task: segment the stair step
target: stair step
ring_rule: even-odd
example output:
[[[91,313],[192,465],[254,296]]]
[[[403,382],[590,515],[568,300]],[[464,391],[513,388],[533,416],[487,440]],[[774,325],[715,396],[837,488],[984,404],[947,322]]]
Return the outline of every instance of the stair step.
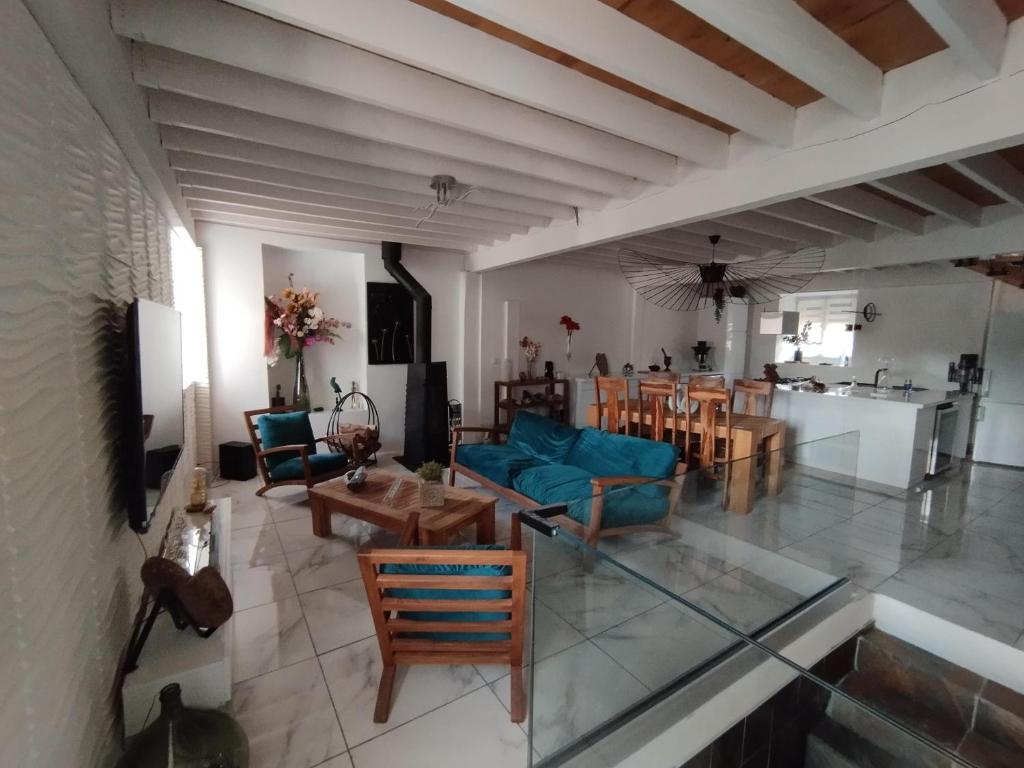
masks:
[[[921,741],[898,729],[857,703],[841,696],[832,695],[827,710],[828,719],[855,735],[860,742],[868,743],[880,752],[893,756],[893,767],[948,768],[954,764],[950,759]],[[889,716],[913,730],[928,733],[921,727],[920,716],[914,708],[901,703],[900,712],[885,711]],[[858,701],[863,701],[864,697],[854,692],[853,697]],[[955,748],[959,744],[946,745],[949,749]],[[877,765],[889,767],[885,762]],[[957,734],[958,742],[961,734]],[[876,763],[866,763],[872,766]]]
[[[953,768],[953,762],[928,750],[909,750],[901,747],[908,746],[890,738],[882,745],[866,737],[862,732],[853,730],[827,716],[822,719],[808,737],[804,768]]]
[[[984,678],[883,632],[872,630],[861,637],[856,660],[856,675],[872,682],[870,686],[861,684],[860,692],[886,709],[900,706],[904,702],[911,702],[931,718],[939,720],[942,724],[936,735],[947,737],[943,743],[955,745],[960,739],[951,736],[954,724],[958,724],[961,735],[971,727],[976,698],[986,683]]]
[[[983,689],[979,699],[974,721],[974,730],[987,739],[1019,753],[1024,753],[1024,696],[992,681],[988,681]],[[1024,755],[1021,755],[1019,764],[1024,766]]]
[[[965,759],[982,768],[1020,768],[1024,763],[1024,752],[1018,749],[1012,749],[988,739],[976,732],[972,732],[966,736],[958,751]]]

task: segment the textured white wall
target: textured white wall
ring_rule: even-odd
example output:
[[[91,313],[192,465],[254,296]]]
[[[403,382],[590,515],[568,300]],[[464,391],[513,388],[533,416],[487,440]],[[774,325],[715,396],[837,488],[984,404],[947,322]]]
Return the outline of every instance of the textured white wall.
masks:
[[[119,416],[115,373],[121,364],[124,312],[133,295],[171,303],[171,284],[167,224],[112,137],[24,7],[14,0],[0,2],[0,295],[0,529],[4,558],[0,587],[0,696],[0,766],[109,766],[118,746],[112,694],[118,665],[138,604],[143,552],[114,496],[114,483],[120,460],[115,442]],[[171,504],[181,503],[183,473],[178,473],[143,545],[154,552]],[[192,431],[187,430],[184,468],[192,462]]]

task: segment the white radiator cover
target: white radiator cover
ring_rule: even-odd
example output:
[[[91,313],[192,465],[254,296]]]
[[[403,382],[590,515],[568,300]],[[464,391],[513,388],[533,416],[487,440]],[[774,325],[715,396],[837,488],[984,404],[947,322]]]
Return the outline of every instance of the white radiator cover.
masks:
[[[113,482],[119,459],[114,440],[118,414],[108,372],[117,366],[125,307],[135,295],[171,304],[171,278],[167,224],[117,144],[19,0],[0,0],[0,485],[0,617],[0,713],[0,766],[108,766],[119,745],[113,693],[117,667],[138,604],[143,551],[114,500]],[[184,473],[179,471],[144,542],[151,555],[155,550],[171,504],[181,503]],[[195,432],[186,420],[186,452],[179,467],[191,466]],[[195,413],[190,395],[185,411]]]

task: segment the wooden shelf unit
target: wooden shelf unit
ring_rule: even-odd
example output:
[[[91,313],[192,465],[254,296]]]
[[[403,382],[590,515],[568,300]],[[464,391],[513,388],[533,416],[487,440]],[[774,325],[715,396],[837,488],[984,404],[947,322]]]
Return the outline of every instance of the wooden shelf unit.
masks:
[[[570,420],[570,381],[565,379],[536,378],[525,380],[494,381],[494,424],[496,428],[510,426],[517,410],[529,410],[545,412],[552,419],[568,424]],[[515,400],[514,394],[516,390],[526,390],[543,388],[545,399],[527,404],[511,402],[501,402],[506,399]],[[554,394],[560,394],[562,399],[556,402],[551,402]],[[560,388],[561,392],[556,392],[556,387]],[[503,422],[502,413],[506,414]]]

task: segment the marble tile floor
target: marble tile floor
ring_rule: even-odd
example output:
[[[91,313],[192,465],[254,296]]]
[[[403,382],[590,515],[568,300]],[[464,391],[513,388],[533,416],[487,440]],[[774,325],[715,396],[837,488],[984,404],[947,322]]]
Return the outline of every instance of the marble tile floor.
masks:
[[[782,496],[761,500],[750,517],[738,517],[705,498],[691,498],[669,534],[646,534],[604,542],[601,547],[625,566],[659,584],[658,589],[604,562],[589,568],[562,544],[539,559],[531,594],[536,598],[537,658],[534,747],[540,755],[560,747],[730,644],[733,637],[670,598],[675,593],[748,632],[805,600],[841,576],[1024,649],[1024,473],[971,465],[916,492],[881,494],[791,473]],[[379,672],[379,655],[354,554],[365,543],[394,544],[396,537],[359,522],[336,516],[330,540],[312,536],[306,491],[275,490],[260,500],[250,483],[231,483],[214,490],[233,499],[233,572],[236,600],[233,711],[254,738],[252,765],[304,768],[423,764],[524,766],[528,749],[525,729],[508,721],[508,671],[500,667],[418,667],[400,672],[389,723],[374,725],[371,715]],[[498,536],[507,538],[510,503],[498,502]],[[600,699],[602,707],[572,705]]]

